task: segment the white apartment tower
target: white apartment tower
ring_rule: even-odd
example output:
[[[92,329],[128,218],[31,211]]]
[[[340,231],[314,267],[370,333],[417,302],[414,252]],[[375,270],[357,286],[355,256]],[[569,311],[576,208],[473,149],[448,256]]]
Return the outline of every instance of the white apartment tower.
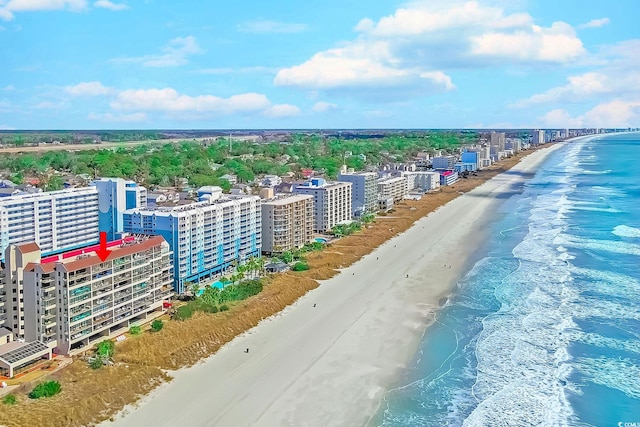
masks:
[[[99,238],[98,192],[96,188],[88,187],[84,188],[75,188],[49,192],[20,195],[4,198],[0,198],[0,261],[4,258],[5,249],[11,244],[18,244],[36,242],[43,254],[57,253],[97,242]]]
[[[377,189],[377,174],[374,172],[360,172],[356,173],[340,173],[338,176],[338,181],[343,182],[350,182],[352,185],[352,210],[354,216],[359,216],[366,213],[373,213],[378,210]]]
[[[352,219],[352,184],[349,182],[327,182],[321,178],[314,178],[302,184],[294,186],[294,193],[312,195],[314,199],[314,231],[319,232],[326,232],[338,224],[347,222]]]

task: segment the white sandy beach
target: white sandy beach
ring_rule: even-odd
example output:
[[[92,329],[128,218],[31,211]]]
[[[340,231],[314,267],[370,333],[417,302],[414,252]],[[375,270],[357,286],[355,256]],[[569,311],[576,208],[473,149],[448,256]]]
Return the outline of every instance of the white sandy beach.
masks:
[[[414,354],[424,330],[432,321],[440,299],[447,296],[466,269],[469,256],[477,249],[482,239],[481,229],[488,221],[499,203],[497,196],[518,190],[530,172],[534,172],[545,156],[562,145],[558,144],[527,156],[516,167],[456,199],[415,223],[411,229],[393,239],[305,296],[292,306],[229,343],[216,354],[196,366],[173,373],[175,379],[164,385],[142,400],[137,408],[129,408],[114,421],[103,426],[135,427],[147,425],[161,426],[356,426],[365,424],[376,410],[383,394]]]

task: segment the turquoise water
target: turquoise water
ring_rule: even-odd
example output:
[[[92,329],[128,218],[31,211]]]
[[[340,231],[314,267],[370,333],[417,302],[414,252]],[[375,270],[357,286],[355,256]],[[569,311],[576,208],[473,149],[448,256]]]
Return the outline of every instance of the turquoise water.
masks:
[[[321,243],[326,243],[327,241],[327,239],[318,237],[319,238],[315,238],[315,241]]]
[[[224,283],[220,281],[218,281],[211,283],[209,286],[213,288],[223,289],[224,287]],[[201,296],[204,292],[204,289],[199,289],[197,293],[197,296]]]
[[[640,158],[640,134],[605,136],[571,143],[550,155],[538,172],[529,180],[521,194],[514,195],[504,203],[492,226],[486,254],[465,277],[438,316],[437,322],[427,330],[416,357],[401,379],[401,386],[388,392],[371,426],[617,426],[621,423],[640,423],[640,170],[635,166]]]

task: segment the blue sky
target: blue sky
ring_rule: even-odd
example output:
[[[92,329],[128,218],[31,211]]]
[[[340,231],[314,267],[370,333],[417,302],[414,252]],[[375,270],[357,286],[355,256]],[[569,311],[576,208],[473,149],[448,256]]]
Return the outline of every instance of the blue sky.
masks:
[[[208,2],[144,0],[0,0],[0,129],[333,128],[390,128],[615,127],[640,126],[640,0],[477,0],[364,1],[354,0]]]

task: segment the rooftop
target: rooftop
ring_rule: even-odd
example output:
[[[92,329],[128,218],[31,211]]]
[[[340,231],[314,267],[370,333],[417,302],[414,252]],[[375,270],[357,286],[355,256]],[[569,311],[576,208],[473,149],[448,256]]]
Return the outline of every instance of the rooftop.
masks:
[[[263,200],[262,205],[279,205],[279,206],[307,199],[308,200],[312,200],[314,196],[310,195],[299,194],[295,195],[286,194],[284,195],[279,195],[271,199]]]
[[[37,263],[28,263],[23,270],[28,271],[39,271],[43,273],[50,273],[54,271],[57,265],[62,265],[67,272],[74,271],[93,266],[98,265],[104,262],[147,250],[164,242],[163,236],[153,236],[141,241],[131,240],[123,240],[115,241],[120,244],[112,250],[103,262],[95,253],[99,246],[97,245],[85,249],[83,253],[73,256],[67,254],[63,254],[61,259],[54,259],[54,257],[45,258],[45,262]],[[71,251],[75,253],[78,251]]]

